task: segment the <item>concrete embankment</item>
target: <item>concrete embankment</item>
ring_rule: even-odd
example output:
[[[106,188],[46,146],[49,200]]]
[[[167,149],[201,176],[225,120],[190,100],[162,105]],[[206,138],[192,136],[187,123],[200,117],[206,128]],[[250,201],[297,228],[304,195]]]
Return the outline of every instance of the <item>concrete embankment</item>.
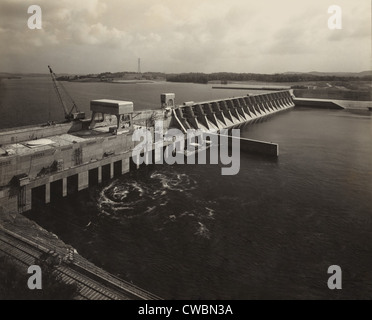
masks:
[[[372,90],[348,90],[338,89],[337,87],[333,87],[329,84],[327,85],[331,86],[327,88],[309,89],[294,89],[294,95],[299,98],[320,99],[324,99],[336,101],[338,100],[359,101],[372,101]]]
[[[254,90],[273,91],[278,91],[289,90],[290,88],[290,86],[270,86],[252,85],[248,85],[246,86],[242,85],[236,86],[238,85],[225,85],[221,86],[212,86],[212,89],[226,89],[245,90]]]
[[[336,101],[324,99],[303,98],[294,98],[293,100],[295,104],[295,107],[310,107],[314,108],[333,109],[344,109],[344,107]]]
[[[324,99],[302,98],[295,97],[293,100],[296,107],[305,107],[316,108],[331,109],[335,109],[339,110],[344,109],[348,110],[352,112],[365,112],[372,111],[372,101],[335,100]]]

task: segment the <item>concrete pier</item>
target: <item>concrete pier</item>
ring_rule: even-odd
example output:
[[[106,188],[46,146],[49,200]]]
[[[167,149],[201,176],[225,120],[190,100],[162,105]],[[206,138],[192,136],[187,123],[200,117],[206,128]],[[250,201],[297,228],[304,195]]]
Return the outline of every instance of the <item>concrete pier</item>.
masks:
[[[89,184],[89,173],[88,171],[84,171],[84,172],[79,173],[78,178],[78,191],[80,191],[84,189],[88,188]]]
[[[65,197],[67,196],[67,178],[62,178],[62,196]]]
[[[102,167],[100,166],[96,169],[98,169],[98,182],[99,184],[102,183]]]
[[[45,194],[45,202],[46,204],[50,203],[50,183],[48,183],[44,186],[46,187]]]

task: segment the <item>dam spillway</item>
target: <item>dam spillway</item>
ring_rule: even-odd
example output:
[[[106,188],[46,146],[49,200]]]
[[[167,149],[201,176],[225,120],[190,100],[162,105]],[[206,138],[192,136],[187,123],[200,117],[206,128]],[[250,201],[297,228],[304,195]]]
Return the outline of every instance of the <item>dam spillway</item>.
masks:
[[[289,108],[294,107],[293,98],[289,91],[277,92],[252,96],[245,96],[219,100],[194,103],[195,102],[187,102],[173,109],[174,120],[171,124],[185,132],[189,129],[207,131],[216,131],[233,127]]]
[[[92,119],[80,119],[67,123],[11,129],[0,132],[0,211],[7,214],[27,212],[36,206],[52,202],[56,199],[70,195],[94,185],[129,172],[133,164],[132,151],[138,143],[132,139],[134,130],[140,127],[145,128],[155,136],[154,124],[155,120],[162,120],[164,131],[175,127],[183,132],[190,130],[200,130],[204,132],[217,133],[221,130],[232,128],[293,107],[293,98],[289,90],[252,96],[246,96],[201,102],[187,102],[181,105],[175,105],[175,94],[161,94],[162,108],[134,112],[132,101],[98,100],[91,101]]]

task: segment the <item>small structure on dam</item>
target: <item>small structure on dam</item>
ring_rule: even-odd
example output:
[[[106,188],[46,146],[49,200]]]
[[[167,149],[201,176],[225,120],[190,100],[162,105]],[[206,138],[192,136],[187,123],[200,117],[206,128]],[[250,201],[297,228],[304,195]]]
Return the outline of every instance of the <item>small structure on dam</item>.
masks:
[[[123,131],[130,131],[132,127],[133,102],[127,101],[112,100],[106,99],[99,100],[92,100],[91,103],[92,118],[88,129],[93,129],[99,127],[109,127],[109,132],[117,133]],[[116,116],[116,122],[113,121],[112,116]]]
[[[0,211],[7,213],[20,213],[25,212],[36,206],[48,203],[125,173],[130,170],[132,150],[139,143],[132,141],[133,130],[139,127],[145,128],[155,136],[154,124],[156,120],[162,120],[164,129],[176,128],[185,133],[189,128],[218,134],[221,129],[228,129],[295,106],[290,91],[272,93],[201,102],[191,102],[175,106],[175,94],[161,94],[161,108],[134,112],[133,102],[113,100],[91,100],[92,119],[75,119],[70,122],[4,130],[0,132]]]

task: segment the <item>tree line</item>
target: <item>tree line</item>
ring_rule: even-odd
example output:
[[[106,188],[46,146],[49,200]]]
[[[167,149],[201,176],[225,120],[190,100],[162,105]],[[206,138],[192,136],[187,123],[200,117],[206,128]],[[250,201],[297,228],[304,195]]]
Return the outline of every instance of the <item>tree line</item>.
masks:
[[[201,73],[182,73],[180,74],[170,74],[166,75],[166,80],[170,82],[180,82],[203,83],[207,83],[210,81],[220,81],[223,83],[229,81],[250,81],[275,82],[294,82],[317,81],[372,81],[372,76],[355,77],[353,76],[346,76],[324,75],[324,76],[309,74],[265,74],[243,73],[213,73],[209,74]]]
[[[142,73],[143,78],[147,76],[154,78],[166,78],[166,81],[173,82],[177,82],[200,83],[205,84],[211,81],[221,81],[221,83],[226,83],[229,81],[249,81],[272,82],[297,82],[320,81],[372,81],[372,75],[359,76],[325,75],[319,75],[308,73],[285,73],[267,74],[245,73],[236,73],[222,72],[206,74],[207,73],[190,73],[170,74],[166,74],[159,72],[146,72]],[[109,78],[113,79],[120,78],[125,78],[126,76],[136,74],[135,72],[105,72],[98,74],[76,75],[75,76],[67,75],[61,76],[56,79],[64,81],[84,79],[88,78],[101,79]]]

